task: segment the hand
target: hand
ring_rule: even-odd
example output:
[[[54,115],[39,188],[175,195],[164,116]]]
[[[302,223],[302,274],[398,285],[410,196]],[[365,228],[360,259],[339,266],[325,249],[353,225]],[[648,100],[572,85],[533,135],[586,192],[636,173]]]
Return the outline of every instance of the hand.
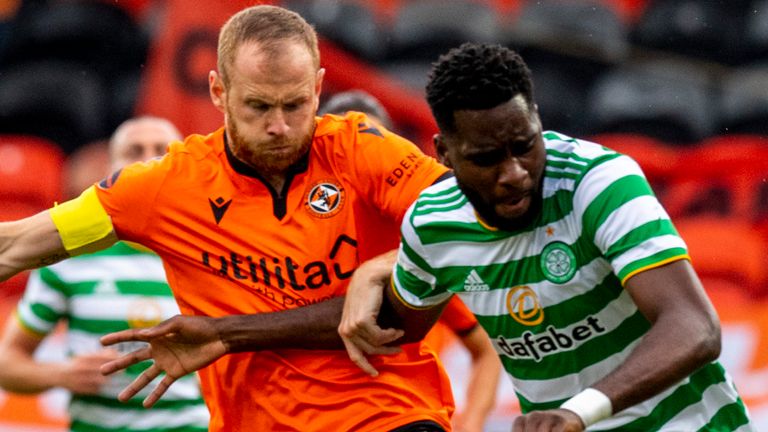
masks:
[[[101,338],[101,343],[106,346],[122,342],[133,341],[146,341],[149,346],[133,351],[102,366],[101,373],[106,375],[151,358],[155,362],[120,393],[117,399],[127,401],[145,387],[161,373],[166,373],[164,377],[142,403],[148,409],[164,394],[173,382],[184,375],[194,372],[210,364],[228,352],[216,327],[216,319],[208,317],[178,315],[150,328],[127,330],[106,335]]]
[[[585,428],[579,416],[573,412],[565,409],[553,409],[544,411],[536,411],[517,417],[514,422],[512,432],[583,432]]]
[[[73,357],[61,367],[61,377],[59,386],[64,388],[75,394],[88,395],[96,395],[108,379],[100,371],[101,366],[118,358],[119,354],[114,350],[110,349],[106,349],[95,353],[80,355]]]
[[[400,352],[400,347],[389,347],[385,345],[402,337],[404,332],[395,328],[383,329],[377,325],[377,318],[382,304],[384,289],[389,282],[390,273],[396,258],[395,250],[370,260],[362,264],[354,273],[347,290],[341,321],[339,327],[339,333],[351,360],[358,366],[371,376],[378,376],[378,371],[370,364],[365,355],[380,354],[394,354]]]

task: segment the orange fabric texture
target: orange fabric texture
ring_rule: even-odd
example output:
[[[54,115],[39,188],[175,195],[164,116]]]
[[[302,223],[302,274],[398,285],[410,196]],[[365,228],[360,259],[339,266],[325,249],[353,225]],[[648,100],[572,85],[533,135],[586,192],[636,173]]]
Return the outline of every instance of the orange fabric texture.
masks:
[[[444,309],[439,320],[425,337],[424,342],[438,353],[441,353],[455,338],[465,336],[479,324],[473,313],[465,306],[459,297],[453,296]]]
[[[281,201],[257,178],[235,173],[224,147],[223,128],[207,136],[194,135],[170,146],[170,154],[161,160],[131,165],[102,183],[97,193],[120,238],[145,244],[163,257],[169,281],[183,314],[214,316],[280,311],[319,302],[344,294],[352,273],[359,263],[357,241],[382,228],[355,221],[355,210],[362,207],[397,220],[421,191],[447,170],[404,139],[369,125],[363,115],[351,114],[346,117],[327,116],[319,119],[306,169],[297,171]],[[450,385],[433,351],[420,344],[411,344],[398,355],[371,358],[381,376],[372,379],[353,364],[344,351],[277,350],[229,355],[200,371],[204,393],[212,414],[211,430],[383,431],[418,420],[433,420],[447,427],[453,407]]]

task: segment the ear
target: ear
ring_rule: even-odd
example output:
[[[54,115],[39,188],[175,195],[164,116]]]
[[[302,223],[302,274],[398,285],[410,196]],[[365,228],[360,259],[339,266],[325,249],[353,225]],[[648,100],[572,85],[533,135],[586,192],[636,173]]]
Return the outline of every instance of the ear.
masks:
[[[435,147],[437,155],[438,160],[444,165],[449,168],[453,168],[448,157],[448,150],[444,138],[441,134],[435,134],[433,137],[433,143]]]
[[[320,68],[317,72],[316,74],[316,78],[315,89],[317,95],[321,94],[323,79],[326,71],[324,68]]]
[[[208,79],[209,83],[209,93],[214,106],[222,113],[226,113],[226,90],[222,80],[218,73],[212,70],[209,73]]]
[[[320,68],[316,73],[315,92],[315,112],[316,116],[319,108],[320,100],[320,96],[322,89],[322,85],[324,76],[326,72],[324,68]]]

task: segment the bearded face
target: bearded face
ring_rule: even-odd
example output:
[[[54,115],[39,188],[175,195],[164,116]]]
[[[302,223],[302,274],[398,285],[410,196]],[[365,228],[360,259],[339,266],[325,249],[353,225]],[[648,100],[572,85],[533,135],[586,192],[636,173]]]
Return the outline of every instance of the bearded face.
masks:
[[[303,157],[309,149],[314,131],[314,123],[308,125],[304,132],[292,137],[282,135],[264,141],[254,137],[249,137],[242,134],[232,114],[227,114],[226,119],[230,149],[235,157],[253,168],[262,175],[266,176],[279,175]]]
[[[226,83],[214,76],[212,91],[215,101],[224,113],[230,150],[236,158],[253,168],[261,175],[279,183],[286,170],[306,154],[311,144],[324,69],[317,69],[316,61],[307,46],[299,41],[289,39],[265,44],[254,41],[245,42],[237,48],[234,59],[226,74],[228,78]]]

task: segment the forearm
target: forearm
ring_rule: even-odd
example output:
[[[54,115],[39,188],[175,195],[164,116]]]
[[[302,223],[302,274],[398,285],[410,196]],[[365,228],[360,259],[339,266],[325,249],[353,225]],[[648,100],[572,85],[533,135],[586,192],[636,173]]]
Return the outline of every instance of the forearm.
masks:
[[[462,338],[462,341],[472,355],[470,374],[466,392],[466,400],[465,405],[460,415],[460,421],[456,424],[468,431],[478,431],[482,430],[487,418],[495,404],[499,378],[502,367],[498,355],[493,348],[485,331],[478,325]]]
[[[483,422],[495,405],[500,370],[499,359],[495,355],[491,357],[487,356],[473,360],[473,364],[466,392],[466,398],[467,402],[464,411],[464,415],[473,417]]]
[[[280,312],[229,316],[217,319],[215,323],[220,337],[229,353],[286,348],[317,349],[344,349],[343,344],[337,330],[343,309],[344,297],[338,297],[333,299],[312,305]]]
[[[717,322],[696,319],[692,317],[687,323],[670,322],[660,319],[645,336],[624,363],[607,376],[592,386],[607,395],[611,400],[614,413],[639,403],[657,394],[686,377],[699,368],[716,359],[720,352],[720,330]]]
[[[16,393],[29,394],[39,393],[60,385],[61,369],[61,365],[56,363],[38,363],[32,358],[19,353],[9,352],[5,352],[0,360],[0,387],[7,391]]]
[[[3,281],[24,270],[49,265],[64,259],[69,256],[64,248],[55,226],[47,212],[43,212],[19,221],[0,223],[0,281]]]

